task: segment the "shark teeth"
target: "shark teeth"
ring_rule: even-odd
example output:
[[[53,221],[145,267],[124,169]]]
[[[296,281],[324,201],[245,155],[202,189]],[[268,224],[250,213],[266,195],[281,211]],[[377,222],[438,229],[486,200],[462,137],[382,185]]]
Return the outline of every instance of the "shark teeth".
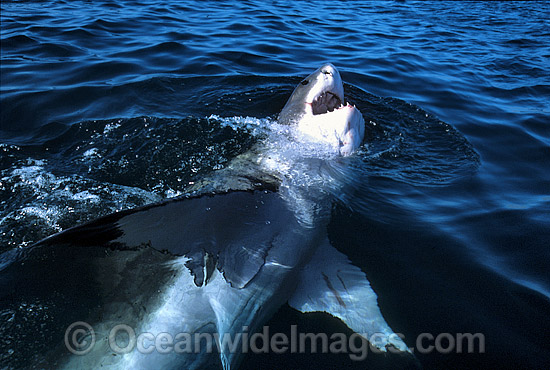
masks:
[[[356,108],[356,106],[351,104],[348,102],[346,102],[346,105],[342,104],[336,109],[338,110],[346,108],[354,108],[352,109]]]
[[[322,114],[333,111],[341,106],[342,106],[342,102],[340,98],[335,94],[329,91],[327,91],[316,97],[312,103],[312,109],[314,115]]]
[[[342,102],[339,97],[335,94],[329,91],[327,91],[316,97],[311,105],[312,106],[313,114],[316,115],[323,114],[346,108],[355,108],[355,105],[353,105],[348,102]]]

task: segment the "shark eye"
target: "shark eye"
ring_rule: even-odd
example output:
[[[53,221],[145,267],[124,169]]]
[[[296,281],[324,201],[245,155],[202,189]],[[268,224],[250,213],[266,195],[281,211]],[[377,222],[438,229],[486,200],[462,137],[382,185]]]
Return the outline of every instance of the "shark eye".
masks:
[[[310,82],[306,79],[302,81],[301,80],[301,85],[306,85]]]
[[[332,73],[331,72],[327,70],[323,70],[322,73],[326,75],[332,75]]]

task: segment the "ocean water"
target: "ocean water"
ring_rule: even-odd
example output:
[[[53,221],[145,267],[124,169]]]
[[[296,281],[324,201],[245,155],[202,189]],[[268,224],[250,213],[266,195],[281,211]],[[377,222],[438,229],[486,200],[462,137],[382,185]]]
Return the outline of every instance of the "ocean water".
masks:
[[[364,271],[377,295],[381,310],[391,327],[413,348],[421,334],[482,333],[485,341],[484,352],[415,353],[424,368],[550,368],[550,4],[546,2],[459,2],[253,1],[179,1],[166,4],[150,1],[1,1],[0,200],[0,270],[12,260],[14,253],[51,234],[109,213],[184,194],[189,184],[224,166],[234,157],[250,149],[275,119],[297,82],[327,61],[339,68],[348,98],[362,111],[366,124],[365,143],[352,160],[356,170],[349,190],[334,203],[328,234],[332,244]],[[28,306],[2,312],[2,332],[11,334],[1,340],[0,368],[20,368],[30,347],[47,346],[35,325],[46,320],[47,307]],[[331,368],[400,367],[394,359],[372,354],[364,361],[352,361],[345,354],[247,355],[242,368]],[[307,331],[342,331],[342,324],[316,314],[302,315],[284,305],[268,324],[284,333],[294,324]]]

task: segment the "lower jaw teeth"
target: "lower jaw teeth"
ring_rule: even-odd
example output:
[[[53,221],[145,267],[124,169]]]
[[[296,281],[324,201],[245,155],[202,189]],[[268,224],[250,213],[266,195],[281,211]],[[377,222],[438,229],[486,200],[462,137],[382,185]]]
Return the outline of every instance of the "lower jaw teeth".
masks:
[[[331,93],[323,93],[323,94],[315,98],[314,103],[314,114],[321,114],[335,111],[346,107],[350,103],[344,103],[335,95]]]

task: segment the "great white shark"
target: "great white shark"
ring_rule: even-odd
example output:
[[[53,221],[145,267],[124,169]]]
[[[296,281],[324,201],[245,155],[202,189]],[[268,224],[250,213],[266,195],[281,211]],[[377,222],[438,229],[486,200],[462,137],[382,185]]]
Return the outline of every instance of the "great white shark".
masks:
[[[343,84],[338,69],[327,63],[308,76],[297,86],[279,115],[271,133],[248,153],[238,156],[225,168],[195,184],[185,196],[109,215],[51,236],[30,247],[21,249],[18,257],[0,272],[0,291],[3,306],[22,301],[49,302],[60,331],[51,335],[58,340],[72,320],[86,322],[93,328],[94,334],[83,332],[65,336],[65,345],[60,341],[53,343],[46,352],[28,356],[29,367],[141,369],[190,369],[210,367],[237,368],[242,361],[245,335],[252,336],[285,303],[302,312],[325,312],[341,320],[354,332],[371,341],[370,345],[383,352],[390,350],[408,353],[408,347],[384,320],[377,303],[377,297],[364,273],[329,243],[327,232],[333,196],[344,189],[349,170],[344,157],[353,154],[363,141],[365,127],[362,112],[345,101]],[[197,349],[176,348],[176,342],[198,334],[211,335],[217,350],[211,351],[206,343]],[[112,338],[113,328],[119,326],[121,334],[149,333],[129,351],[113,351],[113,343],[122,349],[125,338]],[[81,345],[92,345],[75,355],[67,348],[77,337]]]

